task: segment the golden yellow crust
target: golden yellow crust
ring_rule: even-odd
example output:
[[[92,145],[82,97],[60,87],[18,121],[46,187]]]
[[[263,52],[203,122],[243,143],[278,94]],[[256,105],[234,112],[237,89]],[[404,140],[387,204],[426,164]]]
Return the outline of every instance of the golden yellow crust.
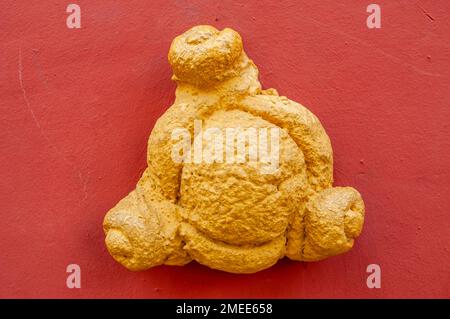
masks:
[[[294,260],[315,261],[348,251],[361,231],[364,218],[364,204],[359,193],[351,187],[333,187],[333,158],[331,144],[319,120],[305,107],[277,94],[275,89],[262,90],[258,78],[258,70],[244,52],[240,35],[232,29],[218,30],[210,26],[196,26],[174,39],[168,56],[177,86],[175,102],[156,123],[148,140],[147,168],[134,190],[109,211],[104,220],[105,241],[110,254],[120,263],[131,270],[142,270],[158,265],[183,265],[193,260],[212,268],[234,273],[253,273],[269,267],[285,256]],[[229,128],[264,130],[279,130],[279,162],[275,171],[268,173],[261,158],[251,158],[243,162],[209,161],[197,161],[191,152],[186,162],[174,162],[173,151],[178,141],[173,139],[174,130],[184,129],[192,146],[201,135],[196,135],[195,121],[201,121],[204,130],[211,128],[222,134],[227,134]],[[211,138],[203,141],[203,152],[213,153],[218,142]],[[244,150],[250,151],[248,142]]]
[[[174,79],[200,86],[208,86],[213,83],[222,81],[227,78],[239,75],[239,66],[235,65],[241,56],[243,51],[242,42],[240,35],[232,29],[226,28],[220,32],[212,26],[203,25],[194,27],[174,39],[170,48],[168,57],[174,73]]]

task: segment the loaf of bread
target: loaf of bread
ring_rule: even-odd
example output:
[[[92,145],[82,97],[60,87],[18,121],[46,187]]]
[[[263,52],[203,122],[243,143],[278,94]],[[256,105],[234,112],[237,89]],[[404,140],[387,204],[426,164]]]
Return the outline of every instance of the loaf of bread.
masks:
[[[130,270],[144,270],[157,265],[184,265],[193,260],[212,268],[233,273],[252,273],[268,268],[285,256],[297,261],[316,261],[349,251],[362,229],[364,217],[364,203],[359,193],[351,187],[333,187],[333,155],[329,138],[317,117],[305,107],[278,94],[275,89],[263,90],[258,80],[258,69],[244,52],[241,36],[229,27],[219,32],[215,27],[200,25],[192,28],[173,40],[168,57],[177,86],[175,102],[155,124],[148,141],[147,167],[135,189],[108,212],[104,220],[107,248],[114,259]]]

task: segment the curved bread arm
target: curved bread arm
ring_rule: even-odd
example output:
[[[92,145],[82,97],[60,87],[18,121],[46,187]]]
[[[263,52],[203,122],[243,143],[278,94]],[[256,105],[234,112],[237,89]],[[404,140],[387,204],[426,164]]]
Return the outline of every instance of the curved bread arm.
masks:
[[[135,189],[108,212],[104,219],[103,226],[106,237],[105,242],[108,250],[115,260],[131,270],[143,270],[162,264],[183,265],[192,260],[183,249],[183,243],[179,235],[179,207],[167,200],[158,198],[158,186],[153,183],[154,180],[147,169],[144,173]]]
[[[303,106],[286,98],[275,95],[255,95],[244,98],[239,102],[238,107],[243,110],[258,116],[287,130],[293,139],[302,151],[304,155],[307,168],[308,181],[314,191],[324,189],[332,186],[333,180],[333,154],[329,138],[319,120],[313,113]]]
[[[332,256],[346,252],[352,248],[354,243],[354,238],[358,237],[362,230],[365,210],[364,204],[360,194],[354,188],[348,187],[334,187],[322,191],[313,196],[306,205],[304,223],[304,238],[298,258],[291,258],[307,261],[317,261]]]

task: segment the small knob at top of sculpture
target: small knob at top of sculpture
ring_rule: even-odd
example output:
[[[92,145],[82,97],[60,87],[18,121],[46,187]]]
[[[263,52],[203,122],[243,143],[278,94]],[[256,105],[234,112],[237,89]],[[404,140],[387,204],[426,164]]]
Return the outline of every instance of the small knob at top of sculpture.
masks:
[[[233,75],[238,67],[237,62],[243,51],[242,39],[238,33],[232,29],[226,28],[220,31],[211,26],[201,25],[192,28],[174,39],[170,48],[168,58],[173,70],[175,80],[198,86],[205,86],[225,80]]]

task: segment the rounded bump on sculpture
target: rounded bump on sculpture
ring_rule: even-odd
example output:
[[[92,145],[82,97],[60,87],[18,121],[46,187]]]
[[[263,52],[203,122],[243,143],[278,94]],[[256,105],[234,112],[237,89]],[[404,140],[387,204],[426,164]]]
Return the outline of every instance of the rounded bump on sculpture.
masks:
[[[359,236],[362,230],[364,219],[364,204],[358,192],[349,209],[345,212],[344,219],[344,229],[345,233],[348,238],[355,238]]]
[[[113,257],[117,256],[121,259],[130,257],[133,252],[133,248],[130,242],[126,236],[119,230],[114,229],[110,229],[107,233],[105,240],[106,245],[108,250]]]
[[[235,74],[233,71],[239,67],[236,62],[242,54],[243,50],[242,40],[239,34],[234,30],[227,28],[220,31],[211,26],[205,25],[200,25],[192,28],[174,39],[169,50],[168,59],[172,67],[175,80],[188,83],[197,86],[205,86],[225,80]]]

